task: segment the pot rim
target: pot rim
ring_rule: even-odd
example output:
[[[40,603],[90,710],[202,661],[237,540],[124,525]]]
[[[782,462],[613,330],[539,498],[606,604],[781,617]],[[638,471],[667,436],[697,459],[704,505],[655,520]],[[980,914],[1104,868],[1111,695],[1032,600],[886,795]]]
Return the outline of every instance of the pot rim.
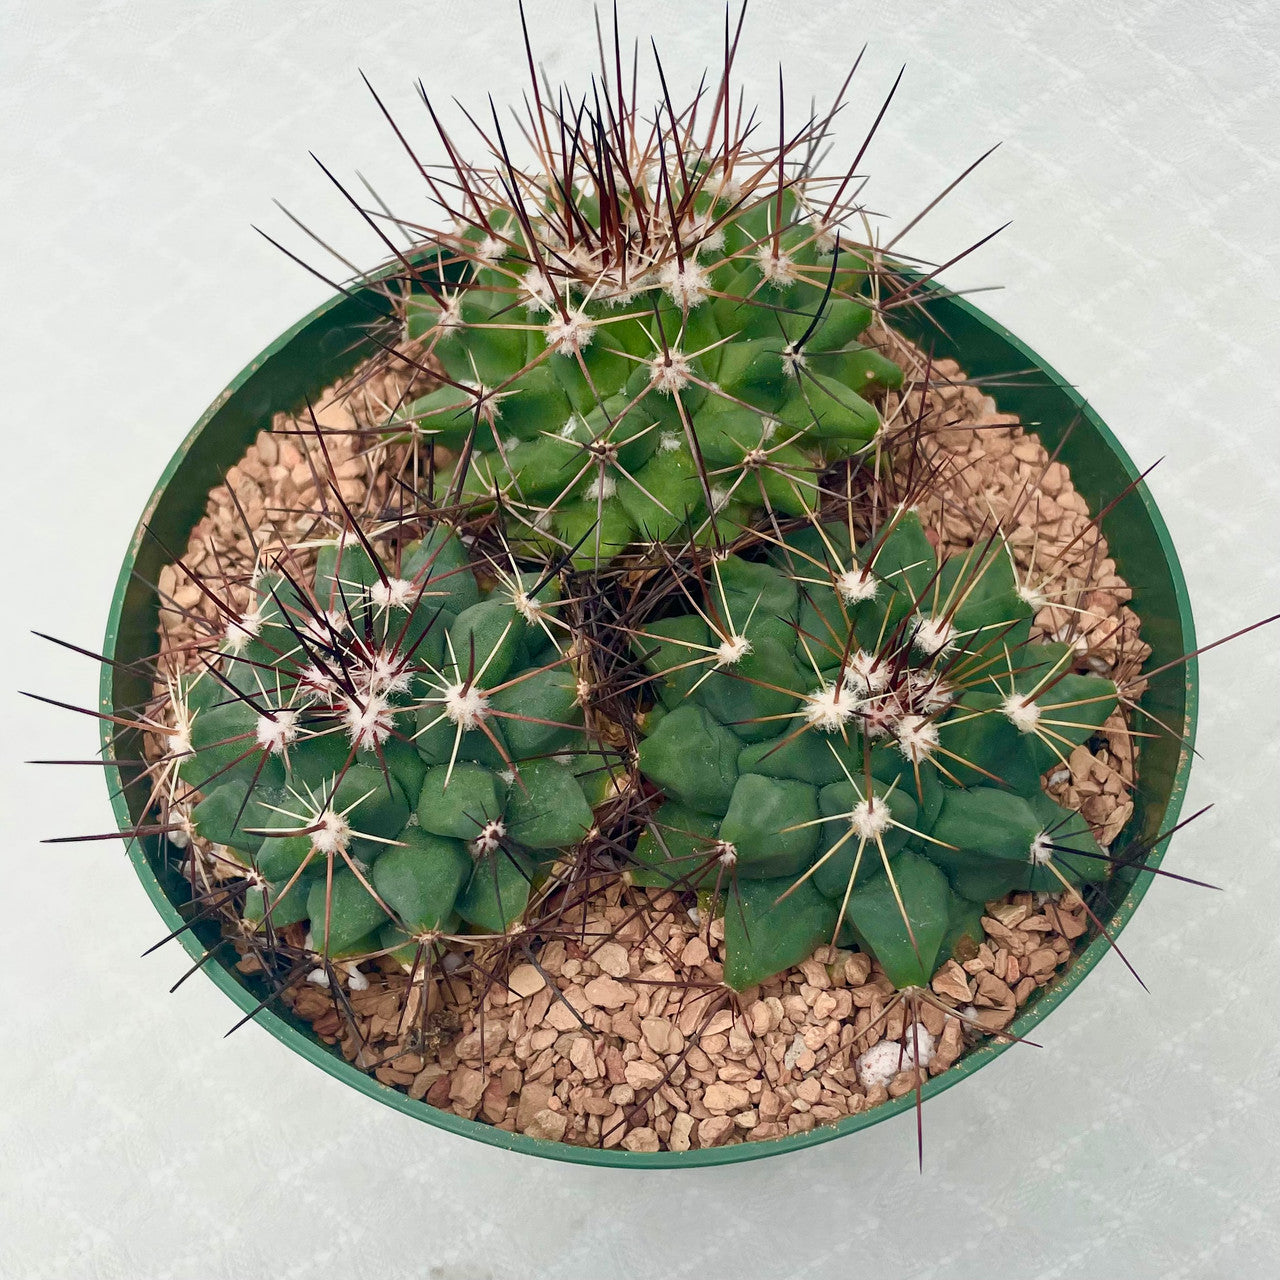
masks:
[[[914,1092],[802,1134],[684,1152],[635,1153],[618,1148],[605,1150],[527,1137],[440,1110],[368,1075],[268,1007],[260,1009],[252,1019],[302,1058],[367,1096],[447,1132],[504,1150],[577,1164],[634,1169],[694,1168],[735,1163],[795,1152],[840,1138],[894,1117],[915,1106]],[[1142,504],[1161,549],[1177,602],[1178,621],[1184,653],[1195,650],[1194,625],[1185,579],[1169,531],[1148,488],[1123,446],[1071,383],[1006,328],[960,296],[951,295],[931,281],[921,281],[924,293],[953,307],[1010,347],[1072,403],[1077,413],[1099,437],[1133,491],[1130,498]],[[235,392],[302,333],[349,299],[350,294],[338,294],[313,310],[262,350],[217,396],[174,453],[151,494],[130,542],[114,589],[102,650],[105,657],[99,685],[100,709],[111,714],[114,708],[113,661],[135,563],[150,520],[191,448]],[[1022,1039],[1063,1002],[1111,948],[1099,934],[1006,1030]],[[1160,829],[1168,830],[1177,823],[1190,775],[1198,708],[1198,668],[1193,657],[1184,666],[1185,716],[1177,767],[1165,801]],[[157,876],[141,840],[129,841],[128,858],[167,929],[180,931],[188,922]],[[955,1065],[924,1083],[922,1095],[926,1101],[973,1075],[1016,1042],[988,1041],[968,1051]],[[202,970],[245,1015],[255,1011],[261,1000],[230,968],[210,962]],[[1138,876],[1106,923],[1113,938],[1128,924],[1154,876]],[[134,824],[119,769],[104,768],[115,820],[123,832]],[[192,960],[201,960],[205,948],[189,929],[177,935]],[[104,720],[101,735],[105,760],[116,760],[110,724]],[[1145,857],[1145,866],[1158,867],[1168,844],[1165,840]]]

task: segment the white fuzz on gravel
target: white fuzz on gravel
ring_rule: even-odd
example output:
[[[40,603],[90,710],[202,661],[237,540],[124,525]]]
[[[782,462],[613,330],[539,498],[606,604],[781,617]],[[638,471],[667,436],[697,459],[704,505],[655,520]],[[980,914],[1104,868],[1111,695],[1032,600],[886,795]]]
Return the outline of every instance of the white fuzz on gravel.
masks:
[[[272,716],[259,716],[255,728],[256,738],[259,745],[274,755],[282,753],[285,747],[297,738],[299,730],[297,724],[298,712],[288,709],[282,709],[272,712]]]
[[[900,1071],[908,1070],[917,1065],[916,1050],[918,1044],[920,1059],[918,1065],[927,1068],[934,1054],[935,1038],[921,1022],[905,1029],[902,1041],[884,1040],[871,1047],[856,1059],[857,1076],[865,1089],[878,1085],[886,1087]]]

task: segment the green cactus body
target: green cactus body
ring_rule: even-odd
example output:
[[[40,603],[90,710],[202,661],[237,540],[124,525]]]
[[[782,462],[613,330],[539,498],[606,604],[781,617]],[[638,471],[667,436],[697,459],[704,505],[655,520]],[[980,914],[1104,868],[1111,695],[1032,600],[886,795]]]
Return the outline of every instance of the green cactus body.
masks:
[[[449,381],[400,410],[388,430],[395,439],[422,438],[456,451],[471,441],[466,473],[456,478],[464,497],[480,503],[501,501],[547,547],[572,548],[575,568],[594,569],[634,545],[704,543],[710,526],[736,527],[761,509],[801,516],[817,507],[817,474],[834,458],[859,453],[880,429],[879,415],[867,397],[902,384],[902,369],[875,350],[857,343],[873,317],[862,259],[820,248],[806,211],[789,191],[777,207],[754,202],[742,210],[716,194],[724,182],[699,163],[695,215],[714,219],[715,232],[655,269],[636,262],[628,277],[572,277],[568,257],[555,249],[559,232],[534,220],[515,237],[543,242],[520,261],[476,256],[466,234],[459,241],[460,265],[432,290],[415,290],[403,309],[407,337],[430,345]],[[590,210],[595,199],[574,191],[573,204]]]
[[[637,848],[635,877],[641,884],[684,883],[692,870],[704,880],[713,864],[731,867],[739,896],[749,892],[751,928],[730,927],[735,911],[726,895],[727,980],[751,985],[776,972],[776,962],[811,947],[817,919],[828,942],[851,937],[874,954],[899,986],[923,985],[961,937],[972,937],[982,904],[1014,890],[1054,891],[1105,878],[1109,864],[1081,817],[1057,806],[1042,792],[1041,775],[1092,734],[1117,704],[1110,681],[1071,672],[1066,646],[1030,643],[1031,606],[1019,595],[1003,543],[939,562],[914,513],[899,510],[858,548],[839,526],[808,526],[771,548],[768,561],[716,560],[702,576],[698,607],[649,622],[631,644],[647,665],[653,698],[667,713],[641,723],[640,772],[668,796]]]
[[[396,567],[378,563],[355,537],[320,547],[310,582],[262,576],[254,609],[229,628],[218,671],[187,682],[185,712],[190,750],[179,757],[180,776],[205,794],[191,812],[194,832],[224,847],[262,879],[250,890],[245,919],[260,929],[309,921],[313,945],[331,960],[377,949],[383,932],[396,945],[461,926],[498,933],[518,920],[549,860],[585,836],[594,818],[580,775],[606,779],[590,788],[600,797],[612,773],[584,729],[577,679],[555,638],[556,579],[509,573],[482,591],[465,546],[443,526],[401,550]]]

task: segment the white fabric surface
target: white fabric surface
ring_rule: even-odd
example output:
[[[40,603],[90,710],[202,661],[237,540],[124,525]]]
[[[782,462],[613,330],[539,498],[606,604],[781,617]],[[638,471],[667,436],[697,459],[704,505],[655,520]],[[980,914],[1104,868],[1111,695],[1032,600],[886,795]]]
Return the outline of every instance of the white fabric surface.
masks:
[[[1280,1258],[1276,991],[1280,989],[1277,628],[1205,659],[1200,750],[1187,811],[1213,800],[1217,808],[1174,842],[1167,867],[1222,883],[1223,893],[1156,884],[1123,941],[1152,990],[1147,996],[1111,957],[1043,1028],[1044,1050],[1017,1049],[927,1107],[925,1176],[917,1175],[910,1117],[799,1155],[707,1171],[629,1174],[532,1162],[437,1132],[356,1095],[251,1027],[224,1041],[234,1008],[203,978],[167,996],[186,960],[175,947],[141,961],[159,923],[115,843],[40,847],[41,836],[108,830],[112,815],[95,771],[24,768],[21,758],[92,754],[91,723],[5,695],[3,1049],[0,1059],[0,1277],[498,1280],[839,1277],[1264,1277]],[[411,173],[358,79],[359,66],[417,126],[411,78],[421,73],[438,101],[506,99],[523,77],[514,3],[123,0],[4,0],[0,94],[4,303],[0,347],[10,460],[3,479],[7,571],[4,682],[91,704],[93,665],[25,634],[35,626],[96,647],[119,560],[146,494],[189,424],[244,362],[327,292],[249,230],[251,220],[301,243],[269,201],[276,195],[367,262],[376,253],[305,153],[312,147],[344,177],[358,167],[403,208],[417,199]],[[848,155],[903,60],[909,71],[870,157],[875,204],[904,218],[996,139],[1005,146],[912,237],[917,252],[943,257],[1007,219],[1014,225],[951,276],[954,285],[1003,284],[982,304],[1081,385],[1141,465],[1165,457],[1151,481],[1183,556],[1204,640],[1280,608],[1276,362],[1280,25],[1274,5],[1220,0],[756,3],[749,14],[740,67],[767,105],[783,57],[795,113],[812,92],[828,97],[864,40],[871,43],[841,138]],[[623,4],[637,34],[657,33],[673,82],[687,88],[720,46],[720,4]],[[555,79],[595,57],[589,4],[529,0],[539,50]]]

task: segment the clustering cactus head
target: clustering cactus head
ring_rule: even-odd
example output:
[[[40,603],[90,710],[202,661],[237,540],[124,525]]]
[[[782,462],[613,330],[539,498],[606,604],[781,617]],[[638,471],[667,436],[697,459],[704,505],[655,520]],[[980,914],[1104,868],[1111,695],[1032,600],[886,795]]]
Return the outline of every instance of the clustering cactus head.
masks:
[[[366,462],[399,497],[395,510],[349,511],[319,425],[308,456],[318,500],[305,537],[242,530],[255,560],[242,579],[177,563],[204,599],[199,616],[165,599],[199,634],[149,667],[158,693],[143,711],[89,712],[163,746],[138,765],[151,784],[150,808],[133,834],[201,848],[187,863],[200,916],[221,912],[231,935],[285,990],[304,975],[341,993],[366,981],[360,962],[402,963],[414,981],[445,960],[499,985],[544,942],[581,940],[600,887],[675,889],[655,898],[725,920],[725,977],[711,1010],[832,943],[869,951],[914,1012],[938,966],[981,930],[982,905],[1013,890],[1082,895],[1115,860],[1041,785],[1138,687],[1076,672],[1069,647],[1032,639],[1032,619],[1045,597],[1020,579],[999,523],[968,550],[939,558],[913,506],[946,481],[917,448],[919,424],[880,418],[903,379],[885,321],[929,280],[885,261],[860,202],[862,145],[847,170],[823,178],[816,161],[842,100],[764,145],[731,92],[734,34],[717,88],[675,110],[666,83],[651,119],[624,88],[618,33],[592,95],[551,97],[536,76],[522,132],[530,159],[514,161],[498,115],[480,131],[489,159],[473,166],[431,112],[450,164],[426,167],[395,126],[444,216],[437,228],[401,221],[415,243],[401,251],[363,209],[396,258],[349,293],[372,309],[369,344],[379,350],[350,386],[395,370],[400,390],[355,415]]]
[[[530,555],[567,550],[581,569],[663,544],[720,543],[734,538],[764,510],[780,517],[806,515],[821,504],[821,475],[832,462],[864,451],[881,424],[870,398],[903,382],[901,368],[860,339],[873,317],[876,252],[840,228],[855,207],[849,180],[820,179],[810,168],[811,151],[824,126],[811,120],[767,151],[747,145],[753,125],[729,127],[728,65],[717,101],[675,116],[667,99],[652,127],[624,103],[596,103],[594,129],[534,119],[530,134],[539,162],[530,169],[513,164],[497,120],[491,168],[468,166],[450,146],[459,199],[435,191],[453,221],[434,230],[402,279],[404,332],[440,376],[438,388],[397,410],[387,432],[449,448],[458,458],[448,477],[454,499],[501,509],[512,543]]]
[[[199,652],[200,668],[180,679],[173,702],[176,730],[169,740],[174,802],[184,811],[190,798],[190,829],[241,866],[250,885],[244,916],[259,930],[276,930],[306,919],[323,974],[326,963],[393,951],[414,964],[423,946],[464,929],[501,935],[520,920],[551,859],[586,835],[606,771],[586,729],[566,626],[557,618],[558,580],[474,558],[454,528],[429,522],[424,537],[398,545],[393,560],[381,558],[357,524],[315,548],[286,547],[254,577],[249,608],[227,613],[221,641]],[[297,568],[305,549],[315,553],[314,574]]]
[[[816,522],[767,544],[767,557],[712,559],[680,584],[684,606],[635,630],[632,642],[655,684],[655,707],[644,719],[639,769],[665,795],[635,853],[641,882],[704,887],[733,875],[740,905],[727,907],[727,982],[741,990],[802,959],[820,942],[858,942],[901,987],[923,986],[965,933],[978,940],[982,904],[1016,889],[1055,892],[1105,878],[1109,862],[1080,816],[1055,804],[1041,789],[1041,775],[1097,730],[1118,703],[1115,686],[1101,677],[1073,674],[1069,646],[1030,642],[1032,608],[1018,588],[1009,549],[997,533],[972,551],[938,561],[915,513],[901,507],[858,546],[850,524]]]

